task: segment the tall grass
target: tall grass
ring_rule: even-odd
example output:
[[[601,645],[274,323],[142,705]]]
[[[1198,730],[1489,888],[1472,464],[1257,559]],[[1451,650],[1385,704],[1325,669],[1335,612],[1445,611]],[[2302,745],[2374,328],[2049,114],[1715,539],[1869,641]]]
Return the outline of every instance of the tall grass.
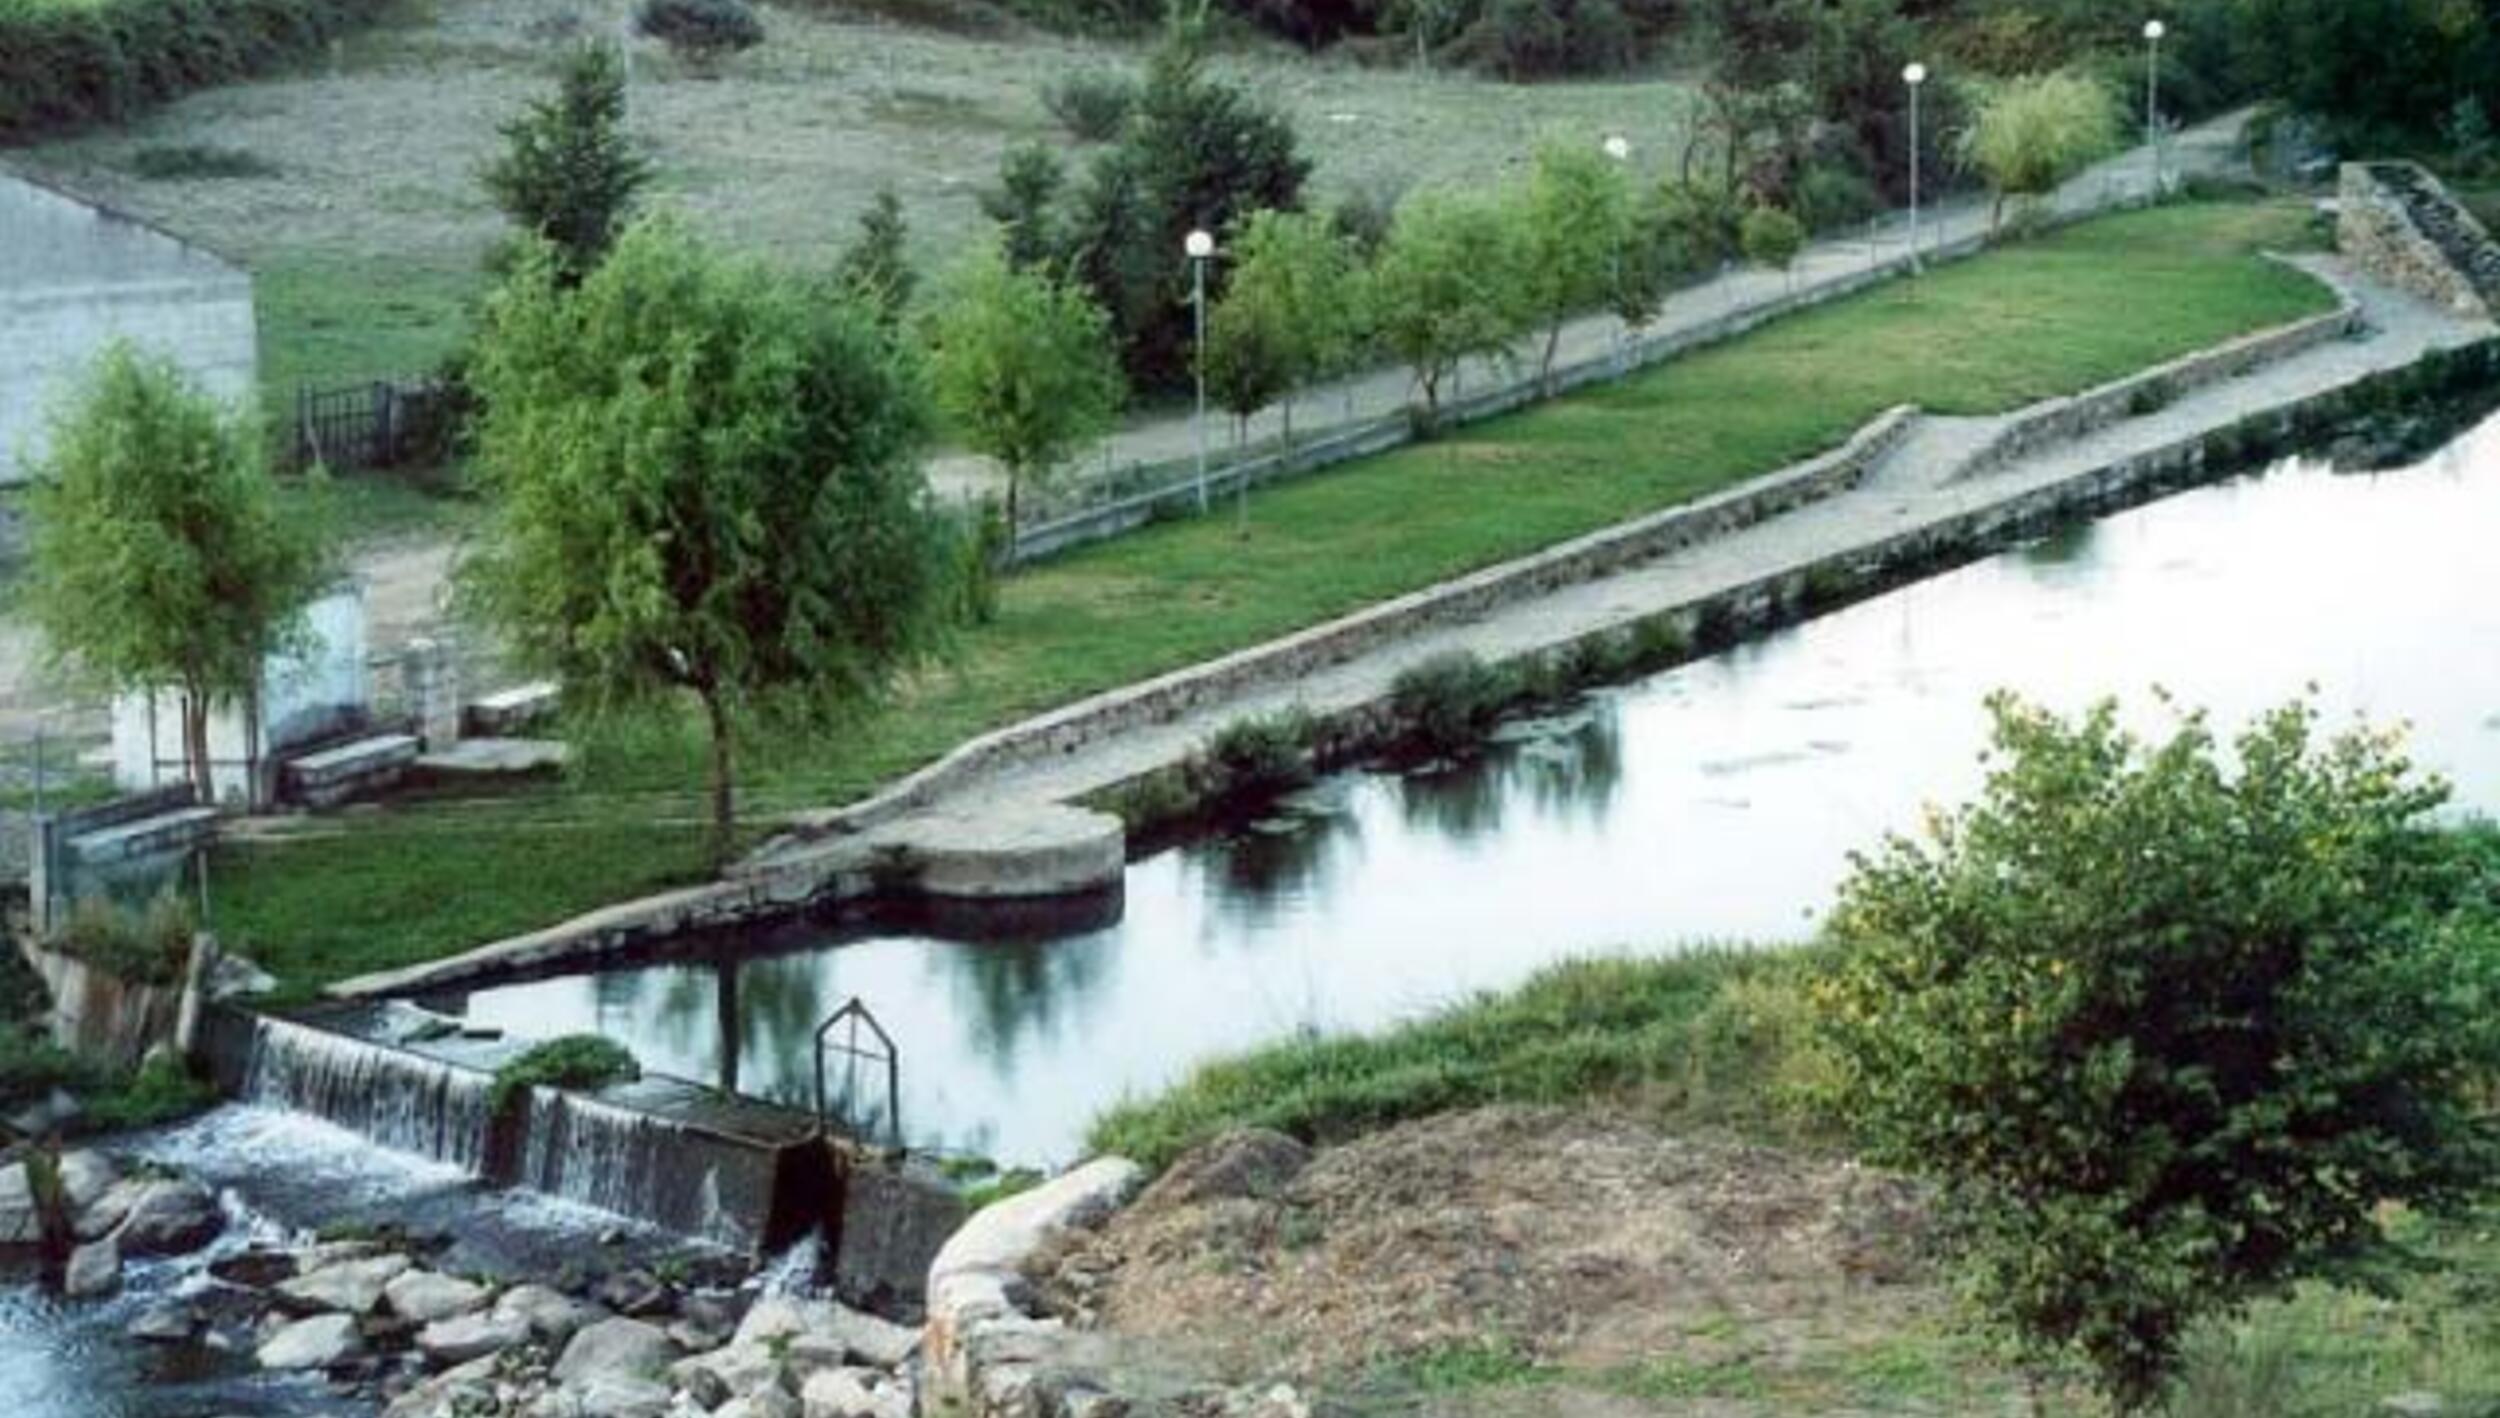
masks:
[[[1515,992],[1489,995],[1381,1034],[1294,1039],[1205,1066],[1171,1091],[1114,1107],[1090,1129],[1088,1146],[1160,1169],[1183,1152],[1231,1128],[1267,1127],[1316,1143],[1332,1142],[1440,1111],[1497,1103],[1558,1105],[1612,1099],[1685,1125],[1791,1140],[1814,1135],[1799,1100],[1818,1074],[1802,986],[1813,952],[1712,949],[1673,957],[1590,959],[1548,967]]]

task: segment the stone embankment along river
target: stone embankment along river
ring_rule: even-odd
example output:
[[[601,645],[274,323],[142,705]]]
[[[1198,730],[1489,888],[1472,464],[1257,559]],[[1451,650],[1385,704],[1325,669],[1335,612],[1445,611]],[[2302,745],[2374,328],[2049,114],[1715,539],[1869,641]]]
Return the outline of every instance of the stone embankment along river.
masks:
[[[816,818],[800,835],[772,844],[727,881],[631,902],[440,962],[340,983],[336,995],[382,996],[599,961],[684,934],[782,915],[911,881],[909,863],[960,850],[985,860],[971,875],[997,885],[992,898],[1105,885],[1117,879],[1117,827],[1064,806],[1181,761],[1230,721],[1296,709],[1345,726],[1378,722],[1397,674],[1434,656],[1462,650],[1494,662],[1555,654],[1665,618],[1687,633],[1703,620],[1741,628],[1778,622],[1820,598],[1977,555],[2027,528],[2141,499],[2226,470],[2207,445],[2233,441],[2252,419],[2282,423],[2434,353],[2490,341],[2493,323],[2443,310],[2329,256],[2298,259],[2343,297],[2336,311],[2209,350],[2087,394],[1992,418],[1937,418],[1897,409],[1833,452],[1688,506],[1653,515],[1212,662],[1072,705],[976,739],[875,798]],[[931,868],[925,884],[942,895],[951,871]],[[1028,872],[1015,860],[1036,847],[1046,867]]]

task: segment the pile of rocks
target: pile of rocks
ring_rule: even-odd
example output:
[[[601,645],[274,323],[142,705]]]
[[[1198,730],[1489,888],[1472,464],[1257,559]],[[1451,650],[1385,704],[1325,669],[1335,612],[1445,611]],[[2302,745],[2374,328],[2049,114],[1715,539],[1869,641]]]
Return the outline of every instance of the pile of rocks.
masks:
[[[52,1247],[67,1256],[59,1283],[71,1298],[90,1298],[110,1293],[120,1286],[125,1258],[183,1255],[210,1244],[224,1229],[225,1217],[216,1197],[198,1183],[157,1175],[127,1175],[101,1152],[82,1150],[61,1155],[53,1175],[39,1175],[40,1160],[22,1157],[0,1167],[0,1249]]]

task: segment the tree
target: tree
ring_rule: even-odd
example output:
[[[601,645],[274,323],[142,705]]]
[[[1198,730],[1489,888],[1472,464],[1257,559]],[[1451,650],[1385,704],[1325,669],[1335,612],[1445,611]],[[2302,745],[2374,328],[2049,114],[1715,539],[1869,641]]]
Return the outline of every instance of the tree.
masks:
[[[1108,429],[1124,398],[1104,315],[1075,284],[1012,265],[996,245],[982,245],[953,272],[929,328],[936,398],[975,450],[995,459],[1008,474],[1008,526],[1017,525],[1021,489],[1054,473],[1083,443]]]
[[[1746,258],[1756,265],[1787,274],[1805,245],[1805,230],[1796,217],[1781,208],[1760,205],[1748,213],[1743,223],[1741,239]]]
[[[1182,388],[1191,372],[1193,330],[1188,304],[1190,276],[1183,240],[1192,229],[1225,234],[1258,210],[1295,210],[1310,168],[1286,119],[1245,91],[1206,74],[1196,31],[1182,27],[1154,55],[1133,116],[1117,143],[1097,154],[1074,204],[1060,252],[1110,319],[1122,364],[1133,384],[1154,388]]]
[[[1512,219],[1519,224],[1521,304],[1545,333],[1539,368],[1540,383],[1550,394],[1552,373],[1562,330],[1572,318],[1610,303],[1629,225],[1630,188],[1621,162],[1591,147],[1548,145],[1540,149]]]
[[[213,706],[255,702],[269,657],[298,646],[304,633],[302,612],[330,574],[316,527],[283,505],[265,462],[262,432],[247,416],[227,412],[193,387],[172,363],[117,344],[109,347],[51,423],[50,452],[32,471],[32,539],[27,602],[55,661],[89,683],[118,693],[176,687],[182,692],[184,757],[201,802],[214,801],[205,727]]]
[[[1501,205],[1488,200],[1425,193],[1404,203],[1371,277],[1374,330],[1383,345],[1411,367],[1425,398],[1426,422],[1438,419],[1440,386],[1466,356],[1503,354],[1526,327],[1515,225]]]
[[[1007,259],[1019,267],[1040,265],[1052,260],[1059,243],[1051,212],[1066,179],[1064,168],[1053,150],[1036,141],[1014,145],[1002,156],[998,186],[978,193],[977,202],[986,216],[999,225]]]
[[[466,596],[520,661],[561,678],[567,697],[596,711],[662,711],[692,699],[708,732],[712,854],[725,862],[734,836],[736,742],[745,724],[835,716],[876,698],[894,672],[931,646],[953,604],[951,525],[931,504],[916,461],[928,423],[920,382],[865,302],[828,281],[801,282],[713,254],[675,222],[658,218],[631,226],[606,262],[567,294],[556,252],[536,246],[489,304],[474,369],[486,409],[478,430],[477,472],[495,510],[482,547],[462,568]]]
[[[2438,1210],[2468,1204],[2500,1164],[2500,1120],[2474,1100],[2500,1060],[2500,942],[2486,886],[2472,902],[2459,852],[2427,820],[2447,790],[2414,774],[2390,736],[2357,732],[2322,743],[2312,707],[2297,703],[2259,718],[2224,753],[2200,715],[2153,745],[2121,732],[2107,703],[2072,721],[1997,697],[1991,775],[1976,803],[1856,862],[1828,928],[1835,956],[1811,990],[1841,1073],[1835,1087],[1876,1161],[1935,1174],[1961,1220],[1975,1298],[2040,1361],[2078,1352],[2122,1412],[2155,1405],[2175,1371],[2188,1327],[2313,1277],[2350,1278],[2395,1254],[2375,1214],[2388,1201]]]
[[[2295,109],[2325,120],[2347,150],[2401,147],[2430,136],[2459,100],[2470,97],[2500,107],[2500,20],[2487,5],[2437,0],[2246,0],[2235,28],[2250,50],[2250,68]]]
[[[578,47],[567,61],[555,96],[533,100],[522,114],[501,127],[506,149],[484,171],[483,182],[499,208],[522,232],[553,244],[560,272],[568,282],[577,282],[596,266],[626,222],[636,197],[649,178],[649,167],[633,153],[623,128],[626,78],[615,52],[601,44]]]
[[[1234,415],[1237,446],[1244,435],[1248,419],[1290,388],[1294,361],[1294,334],[1268,288],[1245,291],[1236,286],[1209,312],[1206,356],[1208,388],[1223,409]]]
[[[1286,441],[1291,443],[1294,396],[1298,390],[1351,371],[1360,357],[1361,305],[1358,289],[1360,269],[1352,244],[1331,218],[1317,213],[1255,211],[1231,242],[1231,272],[1225,302],[1242,301],[1269,314],[1266,333],[1280,341],[1284,363],[1283,420]]]
[[[889,332],[898,327],[917,283],[906,252],[907,229],[899,201],[890,187],[880,188],[859,219],[859,233],[837,262],[836,274],[842,284],[867,302]]]
[[[1689,16],[1713,62],[1701,85],[1702,121],[1695,129],[1695,140],[1706,134],[1719,140],[1723,169],[1720,185],[1730,191],[1750,184],[1758,194],[1784,192],[1789,175],[1799,163],[1814,114],[1812,101],[1801,84],[1816,29],[1816,0],[1695,0]],[[1684,178],[1690,179],[1690,151]]]
[[[1617,242],[1617,253],[1610,264],[1606,307],[1629,329],[1637,331],[1655,320],[1678,279],[1696,269],[1699,264],[1684,227],[1677,219],[1664,188],[1656,188],[1640,196],[1632,207]]]
[[[2044,198],[2091,163],[2115,150],[2118,144],[2117,115],[2108,92],[2089,79],[2069,74],[2049,74],[2011,80],[1983,98],[1975,124],[1965,133],[1965,160],[1982,174],[1994,193],[1992,227],[2000,226],[2008,197],[2031,202]]]

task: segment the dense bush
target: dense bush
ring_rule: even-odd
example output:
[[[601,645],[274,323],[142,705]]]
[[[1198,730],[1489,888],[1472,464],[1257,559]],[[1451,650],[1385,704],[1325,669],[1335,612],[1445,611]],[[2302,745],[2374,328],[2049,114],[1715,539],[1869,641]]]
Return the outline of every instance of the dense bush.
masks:
[[[642,1071],[630,1051],[601,1035],[575,1034],[540,1042],[496,1070],[490,1093],[490,1108],[499,1114],[534,1087],[586,1090],[638,1079]]]
[[[109,974],[132,983],[168,985],[180,980],[196,926],[196,916],[180,897],[168,893],[157,895],[143,911],[134,912],[99,896],[79,901],[69,918],[48,943],[55,949],[76,957]]]
[[[1212,736],[1191,767],[1201,796],[1218,802],[1269,796],[1308,784],[1314,776],[1311,746],[1315,726],[1306,714],[1291,709],[1282,713],[1233,721]]]
[[[0,143],[126,118],[145,108],[199,88],[236,80],[312,50],[332,37],[377,18],[392,0],[0,0]]]
[[[1108,142],[1117,136],[1138,102],[1139,85],[1127,75],[1102,71],[1083,71],[1071,74],[1044,90],[1044,107],[1077,139],[1084,142]]]
[[[2416,772],[2390,734],[2319,735],[2315,708],[2299,703],[2263,716],[2226,748],[2197,715],[2159,742],[2125,734],[2107,703],[2071,721],[1998,697],[1990,775],[1977,803],[1857,860],[1828,926],[1838,956],[1813,991],[1837,1060],[1833,1101],[1862,1133],[1874,1162],[1929,1172],[1949,1187],[1977,1300],[2038,1362],[2080,1356],[2120,1412],[2158,1406],[2191,1327],[2312,1278],[2354,1279],[2401,1258],[2381,1228],[2387,1203],[2462,1210],[2484,1194],[2500,1157],[2500,1125],[2486,1097],[2500,1062],[2500,917],[2491,908],[2490,840],[2433,830],[2448,789]]]
[[[642,0],[636,18],[637,29],[644,35],[664,41],[676,53],[703,61],[761,43],[765,36],[761,21],[744,0]]]
[[[1467,652],[1441,654],[1398,674],[1391,687],[1390,706],[1418,748],[1437,755],[1461,754],[1480,746],[1522,688],[1514,677]]]

